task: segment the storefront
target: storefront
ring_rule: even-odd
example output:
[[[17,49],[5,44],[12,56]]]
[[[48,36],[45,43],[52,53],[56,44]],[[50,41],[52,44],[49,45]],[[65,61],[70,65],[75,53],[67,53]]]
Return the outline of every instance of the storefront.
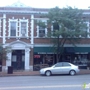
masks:
[[[88,67],[88,63],[90,63],[90,47],[64,47],[64,51],[62,55],[60,57],[59,62],[66,61],[64,62],[69,62],[79,66],[79,67],[83,69],[84,67],[84,69]],[[55,48],[51,47],[35,47],[34,50],[34,67],[37,66],[38,67],[37,70],[39,70],[43,64],[45,67],[50,66],[51,66],[57,62],[56,57]],[[36,70],[35,67],[34,70]]]

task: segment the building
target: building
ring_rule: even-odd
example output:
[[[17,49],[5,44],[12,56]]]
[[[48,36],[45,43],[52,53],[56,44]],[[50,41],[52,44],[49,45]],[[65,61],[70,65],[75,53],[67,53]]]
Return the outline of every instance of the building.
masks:
[[[50,9],[36,8],[29,7],[19,2],[17,2],[10,6],[2,7],[0,7],[0,43],[3,43],[4,45],[4,47],[8,47],[9,48],[11,52],[8,52],[7,55],[9,60],[4,61],[3,65],[2,63],[2,68],[3,70],[7,70],[8,68],[8,66],[13,66],[13,69],[16,70],[39,70],[40,67],[37,67],[42,64],[48,66],[49,63],[51,65],[57,62],[55,60],[55,55],[54,50],[51,43],[50,42],[49,38],[45,38],[47,37],[48,29],[49,27],[52,31],[53,29],[53,27],[52,26],[48,26],[48,28],[41,28],[37,25],[35,21],[42,20],[47,26],[47,18],[42,18],[40,15],[41,13],[44,14],[48,13],[48,10]],[[66,44],[65,48],[66,51],[65,58],[63,58],[70,62],[74,62],[75,59],[81,60],[83,60],[79,62],[82,62],[83,66],[87,66],[86,65],[87,60],[90,60],[90,36],[89,34],[87,39],[83,39],[81,44],[77,45],[78,47],[73,50],[72,47],[74,46],[67,44]],[[88,17],[90,14],[90,10],[85,10],[85,13],[83,14],[87,15],[88,20],[87,24],[89,28],[90,25],[90,18]],[[87,30],[89,33],[90,29]]]

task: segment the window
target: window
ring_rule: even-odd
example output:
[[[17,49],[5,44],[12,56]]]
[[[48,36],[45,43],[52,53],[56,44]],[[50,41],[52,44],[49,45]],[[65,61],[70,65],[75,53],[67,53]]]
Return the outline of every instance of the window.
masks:
[[[10,36],[16,36],[16,22],[10,22]]]
[[[21,36],[26,36],[27,28],[27,22],[21,22]]]
[[[57,67],[62,67],[62,63],[58,63],[54,66]]]
[[[64,68],[66,66],[72,66],[70,64],[65,62],[66,63],[63,63]]]
[[[55,36],[55,32],[58,31],[59,31],[59,27],[58,23],[53,23],[52,30],[52,36]]]
[[[43,27],[39,27],[39,37],[45,37],[45,28]]]
[[[59,26],[58,23],[53,23],[53,31],[58,30],[59,30]]]

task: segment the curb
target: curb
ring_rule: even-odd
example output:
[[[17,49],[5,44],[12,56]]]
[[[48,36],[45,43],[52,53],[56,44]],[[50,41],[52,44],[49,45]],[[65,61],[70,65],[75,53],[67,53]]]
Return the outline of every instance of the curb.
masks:
[[[23,72],[19,71],[21,72],[14,72],[11,74],[6,73],[8,72],[0,72],[0,77],[13,76],[40,76],[40,75],[39,71],[21,71]],[[86,70],[82,69],[84,70],[80,70],[80,72],[76,74],[79,75],[84,75],[88,74],[86,75],[90,74],[90,70]]]

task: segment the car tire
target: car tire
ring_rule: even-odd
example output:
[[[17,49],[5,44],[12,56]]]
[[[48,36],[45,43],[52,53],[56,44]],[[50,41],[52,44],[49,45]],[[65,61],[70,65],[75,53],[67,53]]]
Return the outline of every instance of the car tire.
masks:
[[[76,74],[77,73],[73,70],[71,70],[69,74],[72,76]]]
[[[50,72],[49,70],[45,72],[46,77],[47,76],[51,76],[51,70]]]

